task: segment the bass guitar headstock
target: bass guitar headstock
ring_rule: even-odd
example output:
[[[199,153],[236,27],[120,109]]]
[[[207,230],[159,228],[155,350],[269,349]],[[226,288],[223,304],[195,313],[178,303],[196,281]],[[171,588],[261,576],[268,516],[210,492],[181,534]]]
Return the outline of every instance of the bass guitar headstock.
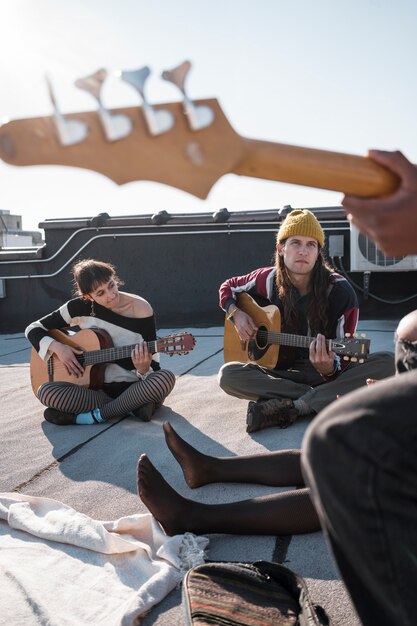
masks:
[[[188,60],[177,67],[162,73],[162,78],[172,84],[181,94],[181,102],[152,105],[146,95],[146,86],[151,70],[146,66],[134,71],[120,71],[117,76],[133,88],[141,101],[141,106],[108,110],[103,103],[101,90],[108,75],[106,70],[102,69],[75,82],[76,86],[89,94],[95,101],[96,110],[63,115],[59,107],[52,85],[48,80],[48,89],[53,108],[52,116],[10,121],[0,126],[0,157],[8,163],[15,165],[56,165],[77,167],[99,172],[119,184],[142,180],[152,181],[176,187],[203,199],[218,180],[228,173],[329,189],[361,196],[375,196],[391,193],[398,185],[398,180],[390,171],[364,157],[243,138],[234,131],[216,99],[191,100],[186,89],[186,81],[191,65]]]
[[[142,101],[141,106],[108,110],[103,105],[101,93],[107,72],[103,69],[90,76],[77,80],[76,86],[90,94],[96,100],[96,110],[65,115],[61,113],[50,81],[48,87],[54,109],[52,116],[10,121],[0,127],[0,155],[3,160],[13,165],[57,165],[78,167],[99,172],[119,184],[142,180],[153,181],[176,187],[201,198],[206,198],[213,184],[225,174],[232,171],[241,154],[243,141],[233,130],[215,99],[192,101],[185,90],[185,79],[191,65],[187,61],[177,68],[163,73],[164,79],[177,86],[182,95],[182,102],[151,105],[146,96],[146,83],[150,74],[149,68],[145,67],[136,71],[120,72],[120,78],[132,86]]]

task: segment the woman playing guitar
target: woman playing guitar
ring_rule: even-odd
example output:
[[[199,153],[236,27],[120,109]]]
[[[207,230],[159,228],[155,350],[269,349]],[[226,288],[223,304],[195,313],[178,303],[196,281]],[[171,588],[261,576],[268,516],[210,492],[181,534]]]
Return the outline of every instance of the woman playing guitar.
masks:
[[[101,423],[111,418],[123,416],[132,412],[143,420],[148,421],[157,406],[161,404],[174,387],[175,377],[172,372],[160,368],[158,355],[150,353],[147,342],[156,340],[155,318],[152,307],[146,300],[136,295],[119,291],[119,285],[124,284],[117,275],[115,267],[109,263],[90,259],[77,262],[72,269],[76,297],[65,303],[61,307],[29,325],[26,330],[26,335],[40,358],[49,364],[47,380],[34,390],[37,396],[46,407],[44,414],[46,420],[55,424],[92,424]],[[78,335],[89,333],[96,338],[98,347],[119,346],[130,344],[133,348],[125,357],[104,366],[86,367],[82,357],[83,351],[76,342],[66,339],[64,334],[53,331],[75,327],[82,329]],[[101,368],[101,379],[95,375],[95,368]]]

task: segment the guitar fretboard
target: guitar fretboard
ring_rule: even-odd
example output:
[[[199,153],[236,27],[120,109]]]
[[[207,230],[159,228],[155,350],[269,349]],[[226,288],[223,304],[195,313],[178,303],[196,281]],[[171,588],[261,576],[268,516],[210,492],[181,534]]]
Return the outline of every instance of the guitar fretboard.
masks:
[[[113,347],[92,351],[88,351],[79,356],[79,360],[84,366],[88,366],[103,363],[108,363],[125,358],[130,358],[132,350],[134,349],[136,344],[135,344],[118,347]],[[158,340],[146,342],[149,352],[152,354],[162,350],[159,345]]]
[[[307,336],[295,335],[283,333],[267,331],[260,329],[257,333],[257,337],[266,343],[277,345],[282,345],[295,347],[308,348],[315,338]],[[326,340],[326,346],[328,350],[332,349],[332,340]]]

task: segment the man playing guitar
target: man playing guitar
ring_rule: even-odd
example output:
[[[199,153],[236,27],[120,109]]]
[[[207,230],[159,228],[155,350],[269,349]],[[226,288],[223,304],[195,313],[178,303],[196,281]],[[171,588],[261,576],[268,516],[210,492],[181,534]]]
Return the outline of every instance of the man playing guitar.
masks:
[[[359,314],[356,294],[346,279],[334,271],[323,256],[324,232],[314,214],[307,210],[292,210],[282,223],[277,235],[276,260],[275,267],[260,268],[246,275],[228,279],[220,287],[220,304],[234,324],[236,332],[242,342],[247,342],[256,335],[258,328],[252,317],[238,306],[238,294],[247,293],[264,305],[275,305],[280,311],[284,332],[304,336],[312,334],[314,338],[308,348],[280,348],[277,362],[270,368],[254,362],[228,362],[219,371],[219,384],[226,393],[249,400],[247,415],[247,431],[252,432],[271,426],[286,427],[293,423],[299,415],[315,414],[341,395],[366,384],[367,379],[379,379],[394,375],[394,357],[389,351],[372,354],[365,364],[343,361],[330,347],[325,337],[335,339],[355,332]]]

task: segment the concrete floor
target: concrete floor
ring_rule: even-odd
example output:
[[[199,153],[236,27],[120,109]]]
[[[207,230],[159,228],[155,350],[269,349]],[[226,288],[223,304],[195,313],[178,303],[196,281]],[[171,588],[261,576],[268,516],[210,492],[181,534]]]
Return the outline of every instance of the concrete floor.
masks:
[[[222,363],[223,328],[187,329],[197,337],[196,349],[187,356],[161,357],[162,364],[177,375],[176,387],[163,406],[148,424],[129,418],[117,420],[98,426],[55,426],[43,421],[43,408],[32,393],[29,377],[30,349],[23,334],[0,336],[0,373],[2,453],[0,460],[0,491],[19,491],[27,494],[55,498],[97,519],[111,519],[146,510],[136,494],[136,462],[140,453],[145,452],[176,489],[187,497],[209,503],[225,502],[249,498],[277,490],[257,485],[210,485],[192,491],[186,486],[179,466],[166,447],[161,426],[168,419],[182,436],[199,449],[211,455],[226,456],[299,447],[309,419],[300,419],[287,430],[270,429],[249,435],[245,431],[246,401],[235,399],[224,394],[217,385],[216,374]],[[318,533],[291,537],[211,535],[207,557],[214,560],[271,560],[281,555],[286,565],[307,578],[314,601],[325,607],[334,626],[356,626],[358,622],[322,535]],[[180,590],[174,590],[142,620],[142,625],[173,626],[182,624]],[[392,350],[396,321],[366,320],[358,328],[371,339],[371,351]],[[11,616],[1,616],[5,623],[14,624]],[[176,329],[159,330],[160,337]]]

